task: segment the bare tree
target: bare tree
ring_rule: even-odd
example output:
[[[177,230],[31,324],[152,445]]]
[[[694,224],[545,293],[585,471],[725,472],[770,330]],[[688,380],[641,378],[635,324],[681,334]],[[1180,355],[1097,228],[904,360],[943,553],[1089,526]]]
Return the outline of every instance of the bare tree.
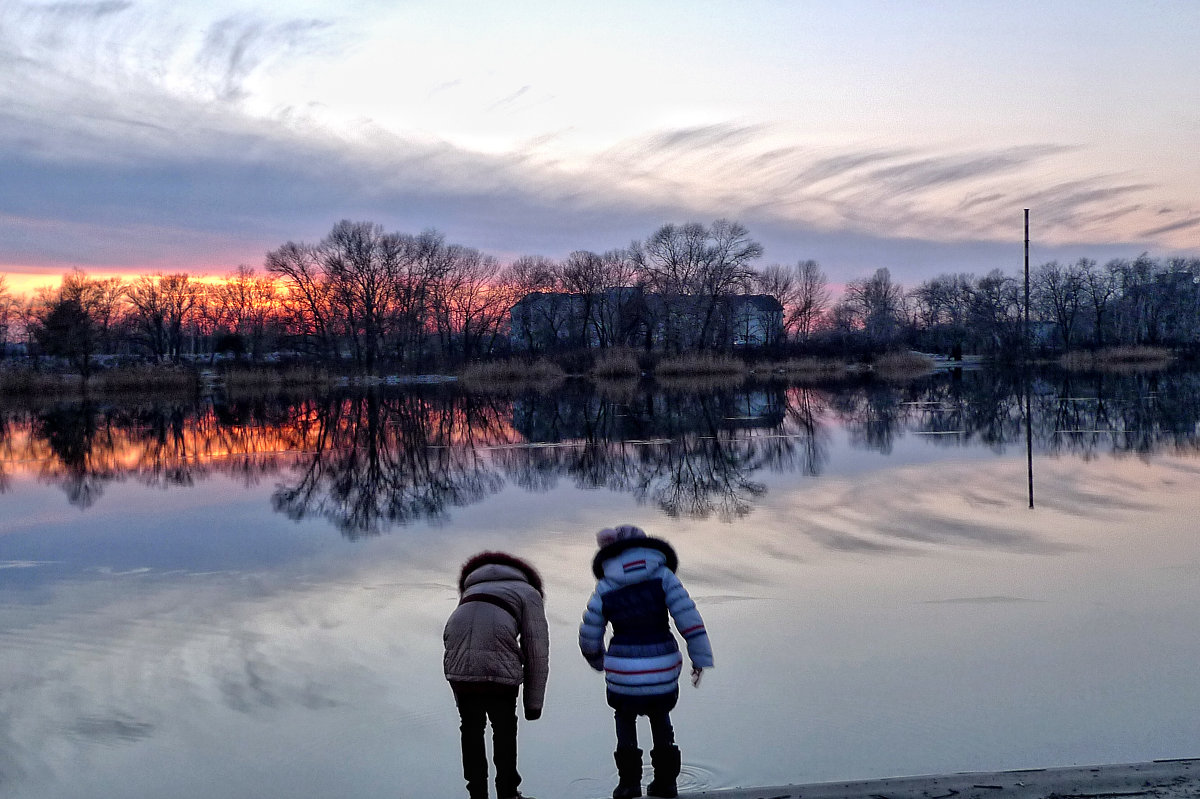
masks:
[[[826,277],[815,260],[801,260],[793,265],[772,264],[758,271],[755,281],[758,290],[777,299],[783,307],[782,327],[786,336],[798,339],[807,339],[814,333],[828,309],[831,297]]]
[[[357,361],[367,373],[374,371],[385,338],[389,333],[398,294],[407,247],[404,239],[394,234],[385,234],[381,226],[372,223],[341,220],[317,247],[336,307],[340,310],[343,332],[350,341]]]
[[[976,280],[971,289],[968,316],[968,326],[975,344],[980,349],[987,352],[1018,351],[1022,341],[1021,322],[1023,311],[1023,300],[1016,281],[1013,277],[1004,275],[1000,270],[994,270]]]
[[[871,278],[848,282],[842,301],[871,346],[887,348],[894,345],[899,336],[905,319],[904,292],[902,286],[892,282],[889,269],[879,267]]]
[[[575,250],[560,267],[561,282],[565,290],[578,298],[580,326],[574,337],[576,342],[586,348],[606,345],[601,332],[602,325],[597,315],[605,300],[605,291],[610,287],[607,282],[609,277],[604,260],[600,255],[586,250]]]
[[[19,302],[13,297],[8,288],[5,275],[0,275],[0,360],[6,355],[11,335],[19,313]]]
[[[503,293],[495,290],[494,281],[499,272],[499,263],[494,257],[484,255],[477,250],[457,245],[447,247],[447,272],[434,288],[432,299],[433,316],[442,352],[465,359],[488,354],[495,345],[508,308],[507,299]]]
[[[141,276],[127,287],[126,295],[133,307],[132,311],[135,324],[141,336],[143,344],[156,360],[167,358],[178,361],[182,355],[185,327],[189,323],[200,294],[199,284],[191,280],[187,274]]]
[[[433,326],[432,299],[435,295],[437,286],[451,270],[452,255],[443,235],[436,230],[428,229],[415,236],[401,236],[406,251],[401,261],[402,275],[396,290],[395,307],[395,351],[401,360],[419,358],[426,354],[428,335]]]
[[[559,263],[543,256],[536,255],[518,257],[502,270],[498,282],[508,292],[510,303],[514,305],[513,324],[513,335],[520,341],[523,348],[530,351],[556,348],[571,338],[571,327],[580,315],[575,310],[575,299],[569,295],[563,281],[563,272]]]
[[[63,277],[59,290],[59,298],[75,300],[89,316],[96,340],[97,352],[113,352],[116,342],[116,334],[124,307],[127,287],[120,278],[96,279],[90,278],[82,270],[76,269]]]
[[[239,265],[237,269],[212,289],[207,315],[216,335],[234,337],[234,351],[240,353],[248,349],[252,357],[256,359],[262,356],[268,325],[278,308],[278,291],[274,280],[256,275],[255,270],[247,265]]]
[[[914,289],[910,294],[915,325],[924,339],[937,349],[949,349],[954,355],[959,356],[968,337],[967,320],[973,278],[970,274],[963,273],[938,276],[926,281]]]
[[[1055,261],[1041,264],[1033,273],[1031,303],[1038,314],[1053,321],[1059,333],[1064,349],[1069,350],[1073,344],[1075,327],[1083,304],[1084,276],[1089,262],[1082,260],[1075,264],[1064,266]]]
[[[1174,346],[1185,346],[1195,344],[1200,338],[1200,259],[1179,257],[1172,257],[1160,266],[1156,276],[1157,296],[1162,308],[1160,328],[1164,343]]]
[[[69,362],[85,382],[92,372],[92,358],[95,354],[97,343],[95,327],[91,318],[78,299],[70,296],[63,296],[51,303],[35,328],[36,339],[43,352],[49,355],[63,358]]]
[[[1104,347],[1106,328],[1109,324],[1110,309],[1118,294],[1117,270],[1113,267],[1116,262],[1110,262],[1104,268],[1097,267],[1095,261],[1085,260],[1080,262],[1086,265],[1082,278],[1084,295],[1091,314],[1091,324],[1094,343],[1096,347]]]
[[[265,262],[268,273],[276,276],[283,282],[284,293],[281,299],[281,308],[290,332],[302,349],[314,349],[324,357],[331,358],[337,356],[337,346],[333,304],[331,298],[331,287],[325,276],[323,264],[315,247],[301,243],[288,242],[267,254]]]
[[[1119,338],[1123,343],[1137,345],[1158,343],[1159,337],[1158,323],[1159,311],[1155,281],[1156,263],[1144,252],[1132,261],[1122,259],[1111,264],[1118,279],[1120,298],[1117,308],[1116,320]]]
[[[661,325],[668,346],[677,350],[692,345],[706,346],[716,339],[717,329],[726,321],[720,311],[729,295],[745,293],[754,279],[751,262],[762,256],[762,245],[750,238],[747,228],[738,223],[719,218],[709,227],[694,222],[681,225],[668,224],[661,227],[643,242],[634,242],[630,249],[633,260],[651,290],[659,294],[663,301]]]
[[[594,322],[600,346],[624,346],[636,344],[639,337],[644,337],[646,324],[645,317],[644,287],[638,282],[637,267],[628,249],[612,249],[601,254],[602,281],[606,291],[604,302],[599,305],[594,315]]]

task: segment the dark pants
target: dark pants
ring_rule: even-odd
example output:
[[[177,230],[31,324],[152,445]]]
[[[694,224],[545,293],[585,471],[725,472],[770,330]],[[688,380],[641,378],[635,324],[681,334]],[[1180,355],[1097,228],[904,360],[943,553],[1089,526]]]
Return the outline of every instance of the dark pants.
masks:
[[[460,722],[463,773],[471,799],[488,799],[488,768],[484,736],[487,720],[492,723],[493,760],[496,768],[495,786],[500,799],[517,796],[521,778],[517,770],[517,721],[516,704],[518,693],[518,687],[486,683],[451,682],[460,717]]]
[[[655,749],[673,746],[675,742],[673,728],[669,713],[676,705],[678,697],[677,691],[667,695],[644,697],[625,697],[609,691],[607,696],[610,706],[614,708],[617,748],[638,748],[636,721],[639,715],[647,716],[650,723],[653,745]]]

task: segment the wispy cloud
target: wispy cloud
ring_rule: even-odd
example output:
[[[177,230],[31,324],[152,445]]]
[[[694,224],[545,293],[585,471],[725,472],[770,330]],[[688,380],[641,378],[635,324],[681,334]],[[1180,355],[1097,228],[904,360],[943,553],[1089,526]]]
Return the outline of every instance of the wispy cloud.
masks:
[[[0,264],[169,264],[236,260],[254,262],[283,239],[321,236],[338,217],[372,218],[394,229],[437,226],[456,239],[503,255],[620,246],[667,221],[736,217],[773,247],[770,258],[844,258],[851,268],[892,256],[903,261],[985,258],[1012,235],[1010,217],[1022,207],[1036,207],[1041,242],[1115,244],[1135,238],[1166,241],[1199,225],[1195,208],[1159,212],[1150,181],[1068,167],[1080,148],[1052,142],[1013,146],[943,147],[911,143],[830,144],[811,140],[792,127],[737,120],[649,131],[595,151],[571,151],[571,129],[526,138],[508,153],[481,153],[424,135],[407,135],[365,120],[351,130],[332,125],[320,107],[292,107],[255,115],[246,110],[257,80],[282,61],[337,46],[343,33],[329,20],[229,13],[197,27],[122,0],[95,3],[19,4],[0,7],[0,58],[7,76],[0,84]],[[517,88],[484,110],[512,110],[538,100],[531,82]],[[460,83],[451,79],[430,91],[451,91]]]
[[[487,110],[490,111],[502,109],[515,103],[521,98],[527,95],[532,89],[532,85],[525,85],[516,91],[490,105]]]
[[[1144,231],[1141,235],[1148,238],[1156,237],[1166,233],[1179,231],[1189,229],[1200,226],[1200,217],[1194,217],[1156,228],[1150,230]]]
[[[297,47],[315,33],[331,27],[331,23],[320,20],[293,20],[275,23],[245,15],[229,17],[218,21],[209,27],[196,60],[198,64],[210,73],[218,97],[227,100],[236,100],[244,97],[243,82],[270,57],[281,51]]]
[[[1009,173],[1028,166],[1047,157],[1071,149],[1059,146],[1042,145],[1026,147],[1016,147],[994,152],[936,155],[882,167],[867,175],[867,179],[893,193],[909,193],[930,191],[949,185]]]

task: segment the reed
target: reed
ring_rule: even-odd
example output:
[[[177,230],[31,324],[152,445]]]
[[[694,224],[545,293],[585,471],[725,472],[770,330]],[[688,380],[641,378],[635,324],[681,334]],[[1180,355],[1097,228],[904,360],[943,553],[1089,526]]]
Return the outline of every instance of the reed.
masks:
[[[739,388],[746,383],[747,373],[730,373],[692,374],[670,374],[656,377],[656,382],[659,387],[668,391],[692,393],[702,393],[727,390]]]
[[[872,365],[872,372],[884,380],[904,380],[922,376],[933,372],[936,367],[934,360],[927,355],[910,351],[905,351],[884,354],[875,359]]]
[[[742,360],[726,355],[710,353],[686,353],[659,360],[655,367],[655,375],[660,378],[674,378],[692,376],[744,376],[747,372],[747,366]]]
[[[510,359],[469,365],[458,373],[459,382],[470,390],[484,391],[496,388],[506,388],[520,387],[543,388],[559,384],[566,379],[566,372],[557,364],[546,359]]]
[[[284,367],[232,367],[224,372],[221,377],[227,389],[237,391],[269,391],[292,386],[329,386],[337,379],[325,368],[312,365],[291,365]]]
[[[11,368],[0,371],[0,392],[9,395],[31,395],[38,394],[45,395],[72,394],[81,392],[81,378],[76,374],[36,371],[24,368]]]
[[[806,379],[821,380],[838,379],[844,377],[848,374],[848,367],[843,361],[834,359],[807,357],[793,358],[777,363],[770,364],[766,367],[770,372],[790,380],[802,380]]]
[[[1070,370],[1099,370],[1130,371],[1159,369],[1167,367],[1174,359],[1173,353],[1166,348],[1143,346],[1125,346],[1108,348],[1094,351],[1071,351],[1062,356],[1059,361],[1060,365]]]
[[[642,371],[636,353],[629,350],[615,350],[606,352],[599,357],[590,372],[593,378],[614,380],[625,378],[640,378]]]
[[[0,392],[16,395],[81,396],[85,394],[163,393],[194,392],[199,387],[199,375],[190,368],[156,365],[139,365],[114,368],[93,373],[85,383],[77,373],[54,371],[37,371],[26,368],[0,370]]]

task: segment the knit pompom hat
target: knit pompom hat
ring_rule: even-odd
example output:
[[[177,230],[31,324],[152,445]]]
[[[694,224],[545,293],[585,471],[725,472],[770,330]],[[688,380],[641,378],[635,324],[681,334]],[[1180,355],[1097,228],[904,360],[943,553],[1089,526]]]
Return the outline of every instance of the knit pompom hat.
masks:
[[[613,528],[604,528],[597,533],[596,538],[598,545],[602,548],[618,541],[633,538],[647,538],[646,533],[639,527],[632,525],[623,525]]]

